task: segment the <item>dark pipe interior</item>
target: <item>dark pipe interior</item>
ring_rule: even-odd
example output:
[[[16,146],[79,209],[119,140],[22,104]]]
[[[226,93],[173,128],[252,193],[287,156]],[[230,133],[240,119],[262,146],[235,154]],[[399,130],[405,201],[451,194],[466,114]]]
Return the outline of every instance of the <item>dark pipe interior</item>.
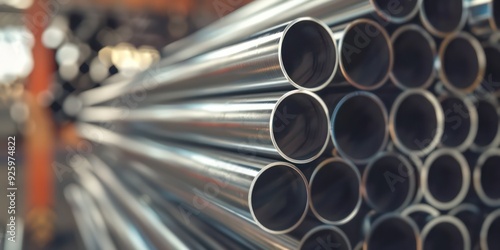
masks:
[[[300,248],[301,250],[318,249],[325,249],[325,247],[330,247],[337,250],[351,250],[351,249],[347,240],[343,235],[336,231],[328,228],[324,228],[313,233],[306,238]]]
[[[446,48],[443,57],[443,62],[444,72],[451,85],[460,89],[466,89],[474,84],[478,77],[480,69],[480,65],[477,52],[469,40],[462,37],[457,37],[450,42]],[[440,2],[439,0],[434,2]]]
[[[428,189],[432,196],[437,200],[443,202],[449,202],[456,198],[460,192],[462,188],[463,173],[459,162],[453,157],[449,155],[442,155],[434,160],[429,168],[428,177]]]
[[[427,83],[427,82],[434,72],[434,65],[435,55],[432,47],[430,43],[424,35],[418,31],[414,30],[406,30],[399,35],[393,42],[394,56],[394,66],[392,71],[393,75],[397,80],[400,83],[404,86],[411,88],[415,88],[420,87]]]
[[[277,146],[284,154],[293,159],[300,160],[307,160],[315,156],[320,153],[328,139],[329,132],[327,111],[323,107],[317,100],[308,94],[300,93],[296,93],[285,98],[277,107],[274,114],[272,127],[273,133]]]
[[[500,156],[497,155],[489,157],[482,166],[481,171],[481,184],[484,191],[487,196],[492,199],[500,199]]]
[[[341,50],[342,61],[342,65],[344,69],[344,74],[351,79],[356,84],[368,88],[372,88],[386,78],[391,67],[391,56],[390,41],[383,35],[383,31],[378,27],[366,22],[361,22],[353,26],[345,32]]]
[[[330,162],[319,170],[311,181],[311,198],[312,204],[318,214],[322,217],[330,221],[340,221],[346,218],[355,210],[360,198],[359,180],[354,168],[343,162]]]
[[[471,128],[471,121],[469,111],[464,103],[461,98],[455,97],[447,97],[441,101],[441,105],[445,115],[445,120],[444,133],[441,141],[445,146],[450,147],[456,147],[462,145],[465,141],[469,135]]]
[[[493,2],[492,0],[493,8],[493,15],[494,21],[498,29],[499,28],[500,30],[500,2],[498,0],[494,0]]]
[[[324,27],[317,23],[312,21],[303,21],[295,24],[287,31],[283,39],[282,49],[281,53],[285,70],[288,75],[293,81],[304,88],[314,88],[325,84],[332,75],[334,71],[337,60],[336,49],[334,45],[333,39],[328,31]]]
[[[500,249],[500,217],[496,217],[496,218],[490,226],[487,235],[487,244],[489,249],[492,250],[496,249]]]
[[[367,250],[400,250],[402,249],[413,250],[417,249],[417,242],[416,233],[407,221],[397,217],[391,217],[383,220],[380,224],[376,225],[371,229],[371,233],[367,239]]]
[[[477,211],[465,210],[458,213],[454,215],[455,217],[464,223],[468,230],[471,238],[471,246],[475,246],[478,241],[481,227],[483,221],[483,217],[480,210]]]
[[[486,86],[482,86],[487,90],[492,91],[500,89],[500,47],[495,47],[488,46],[484,48],[487,62],[486,65],[485,80],[482,85],[488,84]],[[500,4],[495,4],[498,5]]]
[[[428,21],[436,30],[447,33],[455,30],[460,24],[462,18],[462,14],[464,10],[463,0],[423,0],[421,10],[425,15]]]
[[[307,203],[308,197],[306,184],[301,175],[295,170],[290,167],[282,165],[278,165],[267,169],[260,174],[254,184],[251,197],[250,206],[258,222],[266,228],[275,231],[282,231],[287,230],[294,226],[300,220],[307,208]]]
[[[397,136],[403,145],[412,150],[424,150],[436,135],[436,130],[438,126],[438,122],[435,108],[427,98],[418,94],[414,94],[405,98],[400,105],[395,116],[395,130]]]
[[[387,127],[386,116],[384,112],[384,107],[375,101],[373,97],[362,95],[357,95],[348,99],[339,106],[332,122],[333,127],[332,131],[334,140],[336,141],[336,146],[346,155],[353,159],[358,159],[362,160],[369,159],[377,153],[385,143],[387,136]]]
[[[368,198],[373,204],[376,211],[381,212],[394,211],[402,206],[408,197],[412,195],[410,192],[412,183],[410,182],[409,178],[414,178],[412,171],[412,167],[403,162],[400,158],[392,155],[387,155],[377,159],[366,174],[365,178],[366,192]]]
[[[460,249],[464,249],[465,245],[463,236],[460,231],[455,225],[448,222],[443,222],[435,225],[430,231],[425,239],[423,243],[423,250],[429,250]]]
[[[414,0],[402,0],[395,2],[397,3],[396,5],[394,0],[374,0],[376,7],[388,15],[392,17],[399,18],[404,18],[408,16],[418,7],[417,5],[418,1]]]
[[[493,104],[489,102],[484,100],[480,100],[476,105],[478,116],[478,132],[476,137],[474,141],[477,146],[484,147],[490,145],[494,140],[497,135],[499,127],[499,120],[496,108]]]

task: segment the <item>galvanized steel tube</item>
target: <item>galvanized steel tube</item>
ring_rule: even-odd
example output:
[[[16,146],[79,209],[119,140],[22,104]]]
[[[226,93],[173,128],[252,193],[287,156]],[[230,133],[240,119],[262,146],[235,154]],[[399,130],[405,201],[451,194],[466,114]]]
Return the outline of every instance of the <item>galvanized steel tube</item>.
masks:
[[[450,249],[463,250],[470,250],[471,246],[470,237],[467,229],[461,221],[454,217],[448,215],[444,215],[436,218],[430,221],[422,230],[422,250]]]
[[[473,185],[476,192],[479,197],[483,203],[489,206],[493,207],[500,206],[500,149],[495,148],[487,151],[481,155],[478,159],[475,167],[473,171]]]

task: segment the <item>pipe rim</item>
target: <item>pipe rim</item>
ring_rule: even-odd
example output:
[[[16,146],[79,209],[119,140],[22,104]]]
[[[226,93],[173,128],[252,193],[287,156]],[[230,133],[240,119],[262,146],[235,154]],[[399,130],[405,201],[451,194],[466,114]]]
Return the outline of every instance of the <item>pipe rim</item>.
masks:
[[[486,250],[492,250],[494,249],[489,249],[488,242],[488,234],[491,226],[495,221],[496,220],[500,220],[500,209],[497,209],[492,212],[486,217],[484,222],[481,228],[480,235],[480,243],[481,249]],[[500,222],[496,222],[499,223],[500,223]]]
[[[465,2],[465,0],[460,1],[462,5],[462,11],[460,19],[456,27],[450,31],[443,31],[436,28],[434,24],[433,25],[429,19],[424,7],[425,3],[425,0],[423,0],[420,9],[420,19],[424,27],[433,35],[439,38],[443,38],[447,36],[448,35],[458,32],[463,29],[467,21],[468,13],[469,12]],[[433,1],[435,0],[430,0]]]
[[[443,210],[448,210],[453,208],[460,204],[466,197],[470,186],[470,181],[471,181],[469,165],[466,159],[462,154],[455,150],[447,149],[439,149],[434,152],[428,156],[423,167],[421,175],[421,185],[422,191],[427,202],[436,208]],[[439,200],[430,192],[428,182],[430,169],[435,161],[441,156],[449,156],[453,158],[460,166],[461,173],[462,177],[462,184],[459,191],[455,197],[448,202],[444,202]]]
[[[422,245],[419,239],[420,239],[421,235],[420,235],[418,227],[415,222],[414,222],[410,219],[394,213],[389,213],[383,215],[376,219],[374,223],[372,224],[363,244],[363,250],[368,250],[370,249],[368,244],[370,243],[370,239],[372,238],[374,230],[375,229],[381,224],[387,220],[391,219],[395,219],[400,220],[408,225],[413,232],[413,236],[415,237],[416,249],[417,250],[422,250]]]
[[[361,196],[361,189],[359,189],[357,201],[355,206],[353,209],[346,217],[339,220],[330,220],[326,218],[320,213],[317,210],[312,198],[312,188],[316,176],[320,170],[326,167],[331,163],[340,163],[346,166],[355,173],[358,183],[361,183],[361,177],[359,171],[355,165],[350,162],[340,158],[330,158],[321,162],[315,169],[310,179],[309,183],[310,195],[311,199],[309,203],[310,205],[311,211],[315,216],[318,220],[324,223],[332,225],[342,225],[347,223],[353,219],[357,214],[361,206],[362,201]]]
[[[422,240],[422,246],[423,248],[427,239],[427,238],[433,229],[438,225],[442,223],[447,223],[452,225],[457,228],[461,235],[463,240],[463,245],[465,250],[470,250],[471,248],[470,236],[468,230],[463,222],[452,216],[448,215],[443,215],[438,217],[431,220],[430,222],[426,224],[422,230],[421,234]]]
[[[482,154],[479,158],[473,171],[473,182],[474,188],[481,201],[488,206],[493,207],[500,206],[500,198],[492,198],[487,195],[485,190],[483,187],[483,183],[481,182],[482,172],[483,167],[487,160],[493,157],[500,157],[500,149],[495,148],[487,151]]]
[[[344,35],[340,39],[338,44],[339,54],[339,62],[340,68],[342,75],[346,80],[350,84],[356,88],[363,90],[374,90],[379,88],[385,84],[390,77],[390,73],[392,70],[394,62],[394,54],[392,44],[389,36],[386,30],[378,23],[372,20],[362,18],[364,19],[357,19],[349,23],[344,30]],[[370,85],[369,86],[361,84],[357,82],[348,74],[342,54],[344,46],[345,40],[345,34],[359,24],[365,24],[370,25],[376,28],[380,33],[383,37],[386,42],[389,54],[389,59],[388,66],[386,72],[384,72],[384,77],[380,81]]]
[[[479,41],[473,36],[465,32],[461,32],[459,33],[455,33],[445,37],[439,49],[438,55],[441,65],[439,68],[439,76],[444,86],[452,92],[457,93],[462,93],[467,94],[472,92],[482,83],[486,69],[486,56],[484,50],[481,45]],[[456,87],[450,80],[447,74],[443,65],[445,60],[445,55],[447,51],[449,45],[457,39],[462,39],[468,42],[473,49],[478,63],[478,71],[475,79],[469,86],[464,88]]]
[[[444,113],[441,107],[439,102],[432,93],[426,90],[420,89],[412,89],[403,92],[398,96],[391,109],[389,121],[389,130],[390,134],[395,146],[405,154],[408,155],[414,155],[420,157],[422,157],[432,152],[438,145],[444,132]],[[413,95],[419,95],[424,97],[433,107],[436,117],[437,126],[435,130],[435,135],[431,142],[425,147],[419,150],[414,150],[409,148],[402,142],[397,133],[396,128],[396,117],[400,106],[407,98]]]
[[[375,1],[377,0],[370,0],[370,1],[373,7],[374,6],[376,13],[383,18],[388,21],[397,24],[401,24],[410,20],[415,17],[418,13],[423,0],[419,0],[415,1],[415,4],[411,10],[408,14],[401,17],[396,17],[392,15],[391,15],[382,9],[380,5]]]
[[[409,206],[403,210],[402,209],[401,215],[407,217],[411,217],[411,214],[418,212],[423,212],[428,214],[432,216],[433,217],[437,217],[441,215],[441,213],[435,208],[429,205],[425,204],[415,204],[410,206]]]
[[[330,225],[319,225],[321,226],[317,226],[310,230],[304,235],[300,241],[298,249],[303,249],[304,245],[309,239],[312,236],[316,233],[320,232],[321,231],[330,231],[340,236],[346,245],[347,249],[352,249],[351,244],[348,237],[347,236],[340,228]]]
[[[274,234],[283,234],[288,233],[292,231],[298,227],[304,220],[307,214],[308,209],[309,205],[310,195],[308,188],[308,183],[307,179],[303,173],[295,166],[289,163],[283,162],[274,162],[268,165],[267,165],[260,170],[257,174],[252,181],[248,195],[248,199],[249,209],[252,217],[254,221],[260,228],[269,233]],[[289,168],[294,174],[296,179],[301,181],[301,189],[303,188],[303,190],[293,190],[295,192],[304,193],[306,197],[305,197],[303,206],[298,206],[302,211],[299,219],[290,226],[285,228],[281,230],[275,230],[271,229],[263,224],[256,214],[253,202],[253,196],[256,184],[261,176],[270,169],[276,167],[280,167]],[[294,203],[294,207],[297,208],[297,207]]]
[[[493,139],[489,144],[485,145],[478,145],[474,140],[472,144],[469,148],[472,152],[481,153],[485,152],[491,148],[492,148],[496,147],[500,145],[500,120],[497,124],[498,129],[497,130],[496,134],[493,138]],[[489,96],[489,97],[485,98],[481,98],[476,101],[476,103],[479,102],[483,102],[487,103],[493,107],[496,111],[498,117],[500,114],[497,108],[496,107],[498,106],[498,102]],[[477,112],[477,108],[475,104],[476,113],[478,114],[478,121],[479,119],[479,112]],[[479,124],[478,127],[478,131],[476,135],[479,134]]]
[[[321,21],[317,19],[309,17],[303,17],[294,20],[287,25],[283,32],[279,41],[278,48],[278,57],[281,70],[285,77],[291,85],[300,90],[306,90],[314,92],[318,91],[324,88],[329,85],[338,71],[339,63],[338,45],[330,28],[325,24]],[[305,87],[298,83],[294,81],[287,71],[285,65],[283,57],[283,44],[286,36],[290,30],[296,25],[304,22],[308,22],[321,28],[321,33],[326,32],[326,33],[331,41],[332,42],[328,44],[333,44],[332,48],[329,48],[324,51],[331,50],[334,55],[331,57],[327,57],[330,61],[332,57],[334,61],[333,69],[331,73],[324,82],[321,83],[314,87]]]
[[[272,143],[278,154],[286,160],[296,164],[303,164],[311,162],[320,157],[327,147],[330,139],[330,119],[327,107],[323,100],[317,95],[309,91],[301,90],[293,90],[282,95],[277,101],[272,110],[270,117],[269,127],[269,131]],[[308,158],[304,156],[303,160],[298,157],[290,156],[283,151],[280,144],[277,140],[275,135],[274,124],[274,119],[276,115],[277,110],[284,101],[294,95],[304,95],[316,109],[322,110],[321,116],[318,120],[324,119],[325,124],[320,127],[325,129],[325,131],[321,131],[321,137],[325,139],[314,138],[319,149],[317,152],[311,152],[304,155],[313,155]]]
[[[384,104],[380,98],[373,93],[360,91],[357,91],[352,93],[348,94],[342,98],[336,106],[333,112],[330,123],[330,134],[334,146],[337,151],[341,156],[350,160],[357,164],[365,164],[371,161],[376,157],[378,153],[385,149],[389,141],[389,116]],[[335,132],[335,122],[341,108],[343,108],[345,103],[352,99],[359,97],[363,97],[367,98],[375,104],[380,110],[383,116],[385,123],[384,127],[385,127],[383,139],[377,149],[372,155],[365,158],[357,158],[353,157],[345,152],[339,142]]]
[[[428,45],[434,59],[437,55],[437,46],[434,40],[430,34],[423,28],[416,24],[409,24],[399,28],[392,34],[391,39],[393,46],[394,51],[394,55],[396,55],[396,50],[394,44],[399,37],[406,32],[415,32],[422,36],[428,43]],[[434,81],[437,75],[437,72],[433,65],[432,71],[425,82],[420,86],[416,87],[412,87],[406,86],[403,82],[398,79],[394,72],[394,66],[390,73],[390,78],[395,85],[401,89],[404,90],[419,88],[428,89]],[[431,64],[434,65],[434,61],[432,61]]]

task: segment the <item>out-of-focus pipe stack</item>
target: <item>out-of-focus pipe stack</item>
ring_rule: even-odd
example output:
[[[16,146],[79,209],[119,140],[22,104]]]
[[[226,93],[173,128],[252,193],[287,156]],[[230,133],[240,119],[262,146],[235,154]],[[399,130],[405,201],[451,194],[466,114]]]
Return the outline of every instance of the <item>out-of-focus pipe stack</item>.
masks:
[[[117,249],[379,249],[500,249],[500,117],[500,36],[497,32],[500,16],[500,0],[334,0],[314,1],[256,1],[187,38],[164,47],[164,59],[131,79],[123,79],[83,93],[70,104],[80,107],[78,130],[81,136],[90,141],[93,151],[74,161],[75,181],[65,192],[77,216],[88,219],[77,223],[88,247],[114,243]],[[96,242],[97,233],[110,236],[107,241]]]

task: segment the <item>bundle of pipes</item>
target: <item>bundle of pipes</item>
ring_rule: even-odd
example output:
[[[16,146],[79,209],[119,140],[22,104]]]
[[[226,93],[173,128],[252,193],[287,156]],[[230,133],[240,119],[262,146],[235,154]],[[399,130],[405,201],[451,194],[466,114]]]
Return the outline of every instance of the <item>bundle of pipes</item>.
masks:
[[[92,143],[94,151],[75,162],[75,184],[67,188],[66,194],[76,213],[82,213],[91,221],[78,223],[88,246],[110,242],[95,242],[95,232],[88,227],[96,227],[120,248],[131,245],[135,249],[485,249],[499,249],[500,219],[500,38],[500,0],[354,0],[295,1],[261,0],[250,4],[187,38],[166,46],[162,61],[134,77],[105,84],[101,87],[84,92],[67,104],[80,108],[78,128],[81,136]],[[82,211],[83,203],[91,204],[92,213]]]

